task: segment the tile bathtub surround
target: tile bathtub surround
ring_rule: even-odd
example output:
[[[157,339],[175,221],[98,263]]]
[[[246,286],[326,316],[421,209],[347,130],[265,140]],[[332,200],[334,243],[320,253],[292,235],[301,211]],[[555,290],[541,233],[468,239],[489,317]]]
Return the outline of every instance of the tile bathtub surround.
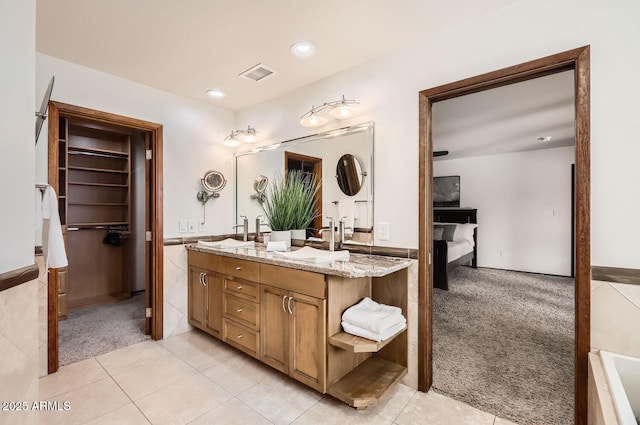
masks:
[[[592,281],[591,292],[591,344],[592,350],[604,350],[640,358],[640,285],[635,285],[598,281]]]
[[[254,425],[357,424],[375,425],[380,424],[434,424],[515,425],[509,422],[433,392],[421,393],[403,384],[397,385],[379,405],[361,411],[351,408],[327,395],[320,394],[212,338],[194,329],[158,342],[147,341],[100,356],[62,367],[58,373],[41,378],[39,399],[72,403],[70,411],[40,412],[40,423],[73,424],[109,424],[116,423],[139,424],[250,424]],[[209,367],[203,367],[203,353],[208,353],[215,359]],[[135,381],[148,384],[148,388],[143,390]],[[244,377],[242,382],[232,382],[239,377]],[[167,370],[171,371],[168,377],[162,377]]]

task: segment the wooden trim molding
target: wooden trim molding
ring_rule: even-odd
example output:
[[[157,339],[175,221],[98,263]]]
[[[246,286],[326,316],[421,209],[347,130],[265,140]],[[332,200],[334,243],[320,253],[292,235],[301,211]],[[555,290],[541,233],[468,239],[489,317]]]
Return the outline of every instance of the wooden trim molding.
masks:
[[[636,285],[640,285],[640,269],[618,268],[602,266],[592,266],[592,279],[594,280]]]
[[[418,331],[421,337],[418,342],[418,386],[421,391],[428,391],[432,383],[433,267],[428,260],[432,255],[432,229],[433,223],[432,200],[433,151],[432,128],[432,103],[503,86],[568,70],[574,70],[575,116],[575,162],[576,166],[575,219],[575,376],[575,425],[586,425],[588,410],[588,356],[590,349],[590,296],[591,276],[590,253],[590,46],[579,48],[422,91],[419,94],[419,228],[418,280],[419,294]]]
[[[33,263],[33,265],[10,271],[2,273],[0,273],[0,292],[14,287],[24,283],[29,282],[33,280],[38,278],[39,273],[39,269],[37,265]]]

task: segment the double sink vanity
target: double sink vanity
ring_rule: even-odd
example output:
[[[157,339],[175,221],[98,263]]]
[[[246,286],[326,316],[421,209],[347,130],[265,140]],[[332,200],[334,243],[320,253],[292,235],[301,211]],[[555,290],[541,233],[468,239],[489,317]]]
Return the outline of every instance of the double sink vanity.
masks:
[[[187,245],[189,270],[188,299],[188,319],[190,324],[323,394],[327,393],[351,406],[361,409],[376,404],[407,372],[407,328],[384,341],[377,342],[344,333],[341,328],[341,317],[344,310],[367,297],[383,304],[398,306],[407,318],[408,271],[411,261],[407,259],[351,253],[348,261],[312,262],[279,257],[259,243],[251,248],[215,248],[194,244]]]

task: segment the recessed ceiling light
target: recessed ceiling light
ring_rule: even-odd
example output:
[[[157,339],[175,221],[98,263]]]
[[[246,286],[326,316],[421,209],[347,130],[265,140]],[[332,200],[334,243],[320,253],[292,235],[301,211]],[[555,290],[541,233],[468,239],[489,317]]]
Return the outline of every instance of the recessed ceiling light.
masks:
[[[216,98],[220,98],[225,97],[225,93],[218,89],[210,89],[205,93],[211,97]]]
[[[552,136],[545,136],[543,137],[538,137],[537,140],[544,143],[549,142],[552,140]]]
[[[291,53],[295,56],[302,57],[310,57],[315,53],[316,49],[314,45],[308,42],[304,42],[300,41],[302,42],[297,42],[291,45],[290,48]]]

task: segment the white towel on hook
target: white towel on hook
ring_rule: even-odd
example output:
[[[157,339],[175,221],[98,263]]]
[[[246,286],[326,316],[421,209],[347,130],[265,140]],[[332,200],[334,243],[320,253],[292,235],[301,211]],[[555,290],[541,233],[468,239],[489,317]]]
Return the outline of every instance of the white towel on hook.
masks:
[[[356,211],[355,208],[355,201],[352,199],[342,199],[338,201],[338,216],[339,220],[343,220],[345,227],[345,236],[349,237],[353,236],[353,231],[355,224]]]
[[[36,187],[35,190],[35,197],[34,202],[35,206],[34,217],[34,234],[35,246],[42,246],[42,227],[43,223],[42,210],[42,205],[43,191]]]
[[[49,268],[61,268],[68,265],[68,261],[64,245],[64,241],[58,208],[57,196],[53,188],[49,187],[45,190],[42,202],[42,216],[44,220],[42,242],[43,252],[45,263],[45,271]]]

